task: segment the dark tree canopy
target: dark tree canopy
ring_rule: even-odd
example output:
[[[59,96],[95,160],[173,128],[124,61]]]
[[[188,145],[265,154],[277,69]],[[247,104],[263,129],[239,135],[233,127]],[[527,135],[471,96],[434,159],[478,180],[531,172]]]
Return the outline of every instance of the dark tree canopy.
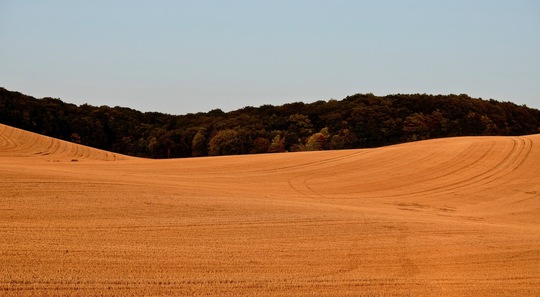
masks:
[[[540,133],[540,111],[508,102],[476,99],[463,94],[459,95],[398,94],[378,97],[372,94],[356,94],[340,100],[319,101],[312,103],[295,102],[280,106],[264,105],[260,107],[247,107],[226,113],[218,108],[206,113],[175,115],[152,112],[145,113],[124,107],[93,106],[86,104],[79,106],[51,98],[38,99],[19,93],[0,88],[0,123],[58,138],[102,149],[130,155],[155,158],[164,158],[312,150],[366,148],[440,137],[481,135],[520,135]]]

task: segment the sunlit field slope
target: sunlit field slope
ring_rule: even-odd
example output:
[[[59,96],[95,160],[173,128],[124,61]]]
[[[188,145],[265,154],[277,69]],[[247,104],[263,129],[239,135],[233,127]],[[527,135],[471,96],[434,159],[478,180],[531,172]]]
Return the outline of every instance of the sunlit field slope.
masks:
[[[506,137],[468,137],[432,140],[372,149],[165,160],[138,159],[89,148],[0,125],[0,296],[68,295],[273,296],[540,296],[540,136]]]

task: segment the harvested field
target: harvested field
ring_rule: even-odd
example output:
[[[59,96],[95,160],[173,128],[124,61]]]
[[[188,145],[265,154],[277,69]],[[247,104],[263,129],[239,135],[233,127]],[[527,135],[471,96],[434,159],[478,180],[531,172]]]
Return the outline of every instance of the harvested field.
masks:
[[[540,296],[540,135],[517,137],[462,137],[417,142],[374,149],[157,160],[138,159],[86,147],[0,125],[0,295],[15,296],[56,295],[290,296]]]

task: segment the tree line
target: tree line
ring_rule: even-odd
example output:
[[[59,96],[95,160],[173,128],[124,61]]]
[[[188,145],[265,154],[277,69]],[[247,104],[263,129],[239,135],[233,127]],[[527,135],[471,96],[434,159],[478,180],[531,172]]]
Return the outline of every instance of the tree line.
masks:
[[[295,102],[279,106],[265,105],[258,107],[245,107],[228,113],[218,109],[207,112],[173,115],[155,112],[142,112],[124,107],[94,106],[86,104],[78,106],[53,98],[38,99],[16,92],[0,88],[0,123],[49,136],[127,155],[155,158],[169,158],[262,153],[275,153],[289,151],[330,150],[377,147],[411,141],[454,136],[497,135],[522,135],[540,133],[540,110],[505,102],[472,98],[465,94],[457,95],[400,94],[381,96],[370,94],[356,94],[340,100],[319,101],[311,103]]]

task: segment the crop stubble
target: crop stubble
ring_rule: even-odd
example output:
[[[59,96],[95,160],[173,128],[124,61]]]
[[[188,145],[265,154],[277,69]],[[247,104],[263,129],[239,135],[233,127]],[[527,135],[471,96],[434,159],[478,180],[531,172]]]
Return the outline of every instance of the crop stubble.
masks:
[[[417,142],[375,149],[163,160],[138,159],[69,143],[0,125],[0,295],[182,295],[257,296],[460,295],[540,295],[540,136],[512,137],[464,137]]]

